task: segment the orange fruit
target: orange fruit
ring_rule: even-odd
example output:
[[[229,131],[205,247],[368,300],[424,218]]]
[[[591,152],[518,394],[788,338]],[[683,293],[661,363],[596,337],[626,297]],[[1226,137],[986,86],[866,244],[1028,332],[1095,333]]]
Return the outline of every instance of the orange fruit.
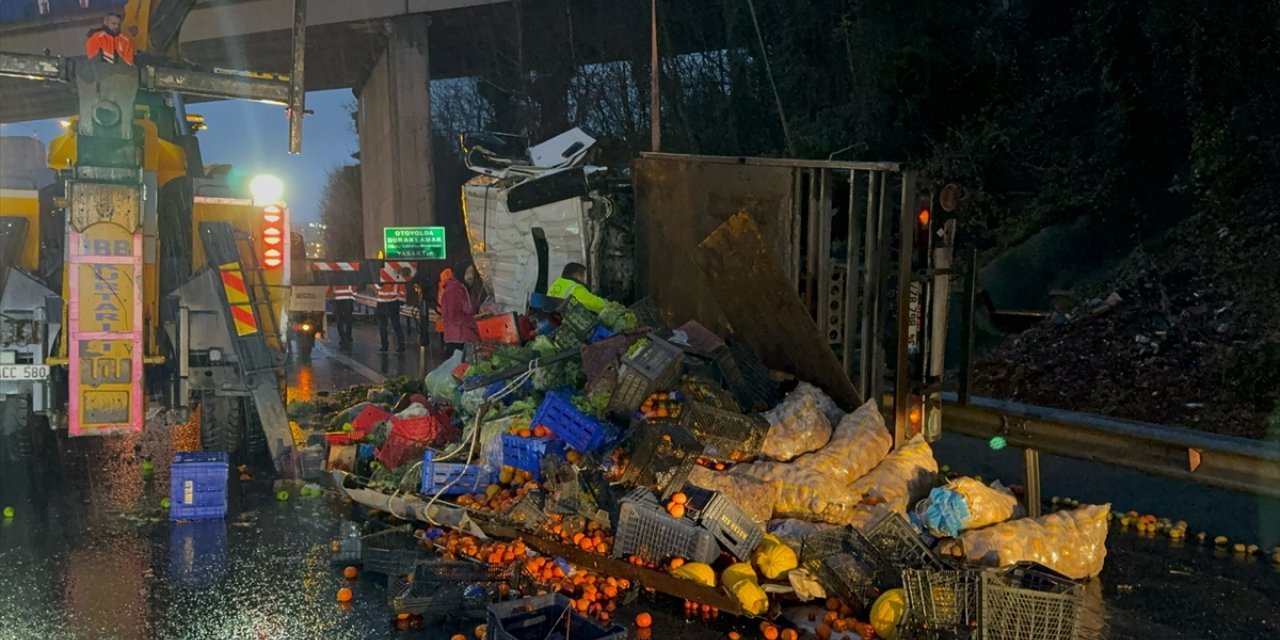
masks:
[[[687,504],[688,500],[688,496],[682,492],[677,492],[671,496],[671,501],[677,504],[683,505]]]
[[[741,640],[741,634],[736,631],[730,631],[728,634],[728,640]]]
[[[353,566],[349,566],[344,569],[343,574],[344,578],[351,580],[356,578],[358,574],[358,569]]]
[[[686,510],[683,504],[672,502],[667,506],[667,510],[670,515],[675,518],[680,518],[684,517]]]
[[[467,640],[465,636],[461,634],[455,634],[449,639],[452,640]]]
[[[636,615],[635,622],[636,626],[641,629],[649,629],[652,625],[652,617],[650,613],[646,612],[643,612]]]
[[[531,430],[527,428],[524,428],[519,430],[517,435],[522,438],[529,438],[533,435]]]
[[[584,537],[579,541],[578,545],[582,550],[588,551],[592,550],[594,546],[594,541],[592,538]]]
[[[819,640],[828,640],[831,638],[832,632],[831,628],[825,624],[819,624],[814,631]]]
[[[794,629],[784,629],[781,634],[781,640],[798,640],[798,632]]]
[[[352,599],[353,595],[351,589],[343,587],[339,589],[336,596],[338,602],[348,602]]]
[[[827,611],[838,611],[841,604],[838,598],[834,597],[829,597],[826,602],[826,607]]]
[[[763,628],[763,635],[766,640],[778,640],[779,636],[779,632],[778,628],[772,625],[769,625]]]
[[[678,569],[685,564],[685,559],[678,557],[671,559],[670,565],[670,569],[673,570]]]

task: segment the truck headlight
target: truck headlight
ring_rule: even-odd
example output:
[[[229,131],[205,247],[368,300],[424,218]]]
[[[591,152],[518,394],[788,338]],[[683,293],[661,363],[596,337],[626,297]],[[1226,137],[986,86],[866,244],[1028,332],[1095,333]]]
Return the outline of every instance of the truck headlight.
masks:
[[[0,351],[0,365],[11,365],[16,363],[16,353],[13,351]]]
[[[214,348],[209,350],[208,355],[210,362],[220,362],[223,355],[221,349]]]

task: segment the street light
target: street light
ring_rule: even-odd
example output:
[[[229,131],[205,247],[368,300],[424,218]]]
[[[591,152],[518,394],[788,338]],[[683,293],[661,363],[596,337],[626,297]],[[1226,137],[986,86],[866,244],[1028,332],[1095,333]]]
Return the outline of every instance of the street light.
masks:
[[[284,184],[279,178],[269,175],[258,175],[251,180],[249,187],[255,205],[262,206],[277,204],[282,200],[284,189]]]

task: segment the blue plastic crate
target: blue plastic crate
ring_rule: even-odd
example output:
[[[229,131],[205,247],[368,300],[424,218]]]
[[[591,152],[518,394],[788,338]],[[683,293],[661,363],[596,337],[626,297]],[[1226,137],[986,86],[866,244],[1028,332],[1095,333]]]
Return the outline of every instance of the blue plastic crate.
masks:
[[[617,334],[602,324],[597,324],[588,338],[588,344],[593,343],[613,337]]]
[[[170,520],[222,519],[226,517],[227,510],[228,457],[225,452],[182,452],[176,454],[171,470]]]
[[[549,455],[553,455],[563,459],[566,452],[565,442],[555,437],[523,438],[513,434],[505,433],[501,435],[502,461],[503,465],[530,472],[535,480],[541,480],[541,459]]]
[[[359,444],[357,447],[357,461],[370,461],[374,459],[375,449],[372,444]]]
[[[428,449],[424,452],[421,476],[420,493],[427,494],[456,495],[479,492],[492,482],[492,472],[484,466],[472,464],[434,462],[434,451]]]
[[[531,423],[535,427],[539,425],[544,426],[563,440],[570,447],[579,452],[588,453],[596,450],[606,442],[608,435],[606,428],[600,421],[581,412],[574,405],[569,395],[563,392],[556,391],[547,393]]]
[[[227,573],[227,546],[226,523],[219,520],[200,520],[202,521],[177,522],[170,525],[170,577],[176,583],[190,587],[208,587],[220,581]]]

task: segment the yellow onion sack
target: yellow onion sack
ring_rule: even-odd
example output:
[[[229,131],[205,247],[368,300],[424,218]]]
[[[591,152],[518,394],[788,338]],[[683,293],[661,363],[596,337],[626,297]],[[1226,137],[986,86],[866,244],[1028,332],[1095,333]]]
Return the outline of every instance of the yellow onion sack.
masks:
[[[762,414],[770,425],[763,442],[761,452],[762,457],[779,461],[788,461],[802,454],[818,450],[826,444],[832,435],[831,423],[820,402],[820,397],[830,401],[822,392],[812,385],[801,383],[781,404]]]
[[[937,480],[938,466],[928,443],[920,435],[889,454],[869,473],[855,481],[845,490],[851,502],[835,504],[827,509],[824,521],[834,524],[848,524],[858,527],[866,526],[876,518],[873,514],[877,506],[905,515],[909,506],[927,494]]]
[[[1106,555],[1106,541],[1110,503],[1102,505],[1085,505],[1074,510],[1057,512],[1033,519],[1027,518],[1010,521],[963,533],[958,539],[963,554],[970,563],[1003,566],[1023,561],[1037,562],[1076,580],[1096,576],[1102,571]]]
[[[819,450],[796,457],[791,464],[815,471],[827,477],[830,483],[846,486],[870,471],[887,455],[892,444],[892,438],[874,401],[869,401],[843,418],[833,431],[832,438]]]

